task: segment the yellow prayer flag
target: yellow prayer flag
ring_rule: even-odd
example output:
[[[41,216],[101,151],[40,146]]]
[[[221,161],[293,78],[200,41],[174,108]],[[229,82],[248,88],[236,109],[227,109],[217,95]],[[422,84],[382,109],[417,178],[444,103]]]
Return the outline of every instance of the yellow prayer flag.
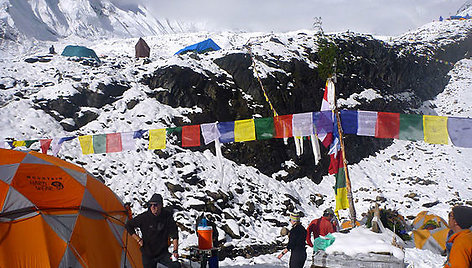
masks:
[[[443,116],[438,116],[424,115],[423,118],[424,137],[424,141],[431,144],[448,144],[447,118]]]
[[[94,153],[93,144],[93,136],[91,135],[87,135],[83,136],[80,136],[78,137],[82,151],[83,154],[85,155]]]
[[[347,188],[345,187],[341,188],[337,188],[336,193],[336,198],[335,196],[336,201],[335,212],[336,212],[339,210],[341,210],[349,208],[349,202],[347,196]]]
[[[165,149],[166,147],[166,129],[152,129],[154,130],[149,130],[149,150],[161,149]]]
[[[234,130],[234,138],[235,142],[251,141],[256,139],[255,128],[255,124],[253,119],[248,119],[246,120],[239,120],[235,121]]]
[[[22,146],[26,146],[26,142],[24,141],[13,141],[13,145],[15,148],[18,147]]]

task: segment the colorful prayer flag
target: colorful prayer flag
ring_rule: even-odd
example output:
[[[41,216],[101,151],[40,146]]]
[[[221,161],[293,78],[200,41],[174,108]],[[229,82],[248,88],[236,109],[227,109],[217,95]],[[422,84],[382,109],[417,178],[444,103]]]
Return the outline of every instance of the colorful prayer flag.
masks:
[[[425,142],[432,144],[448,144],[447,120],[447,117],[442,116],[438,116],[424,115],[423,118],[424,138]]]
[[[109,133],[111,134],[106,134],[106,152],[108,153],[117,152],[121,152],[122,150],[122,144],[121,133]]]
[[[345,209],[349,208],[349,204],[347,192],[346,182],[345,171],[344,167],[341,167],[338,172],[335,176],[336,180],[335,189],[335,199],[336,201],[335,212]]]
[[[128,150],[136,150],[136,147],[134,137],[134,131],[130,132],[122,132],[121,135],[122,149],[123,151]]]
[[[221,143],[227,143],[234,142],[234,122],[220,122],[216,124],[221,135],[219,139]]]
[[[94,153],[93,140],[93,136],[91,135],[85,135],[83,136],[79,136],[78,138],[81,146],[82,152],[85,155]]]
[[[335,201],[336,199],[335,213],[339,210],[345,209],[349,207],[349,203],[348,203],[346,183],[345,170],[343,156],[341,151],[339,134],[337,125],[336,115],[333,124],[333,141],[330,147],[329,153],[330,157],[330,164],[328,172],[330,174],[334,174],[336,179],[334,188],[335,192]]]
[[[41,139],[40,141],[40,145],[41,151],[43,154],[47,154],[47,152],[49,148],[52,141],[52,139]]]
[[[380,138],[391,138],[398,139],[399,135],[400,121],[400,117],[399,113],[379,112],[378,111],[377,117],[376,132],[375,137]]]
[[[255,128],[255,124],[253,119],[247,119],[245,120],[239,120],[235,121],[234,128],[234,136],[235,142],[251,141],[256,139]]]
[[[333,139],[333,134],[332,136],[334,122],[333,121],[334,117],[332,111],[328,110],[326,111],[314,112],[313,115],[313,122],[315,126],[315,130],[318,137],[326,148],[330,145]]]
[[[182,147],[193,147],[200,146],[200,125],[191,125],[189,126],[183,126],[182,129]]]
[[[22,146],[26,146],[26,142],[24,140],[22,141],[13,141],[13,148],[19,147]]]
[[[469,137],[472,137],[472,118],[466,118],[448,117],[447,127],[449,136],[454,146],[469,148],[472,148],[472,139]]]
[[[323,98],[322,103],[320,110],[321,112],[334,110],[336,104],[335,103],[335,87],[334,83],[331,79],[327,79]],[[332,135],[330,131],[324,132],[325,131],[321,131],[317,133],[318,137],[321,141],[326,148],[331,142],[332,140]],[[315,121],[315,125],[318,131],[319,126],[318,125]],[[322,113],[322,117],[324,120],[324,116]],[[333,119],[332,115],[331,115],[330,119]]]
[[[356,110],[341,110],[340,112],[341,124],[343,132],[343,133],[348,134],[357,134],[358,128],[358,114]]]
[[[166,129],[151,129],[153,130],[149,130],[149,150],[164,149],[166,148]]]
[[[274,137],[275,135],[274,121],[272,117],[268,118],[258,118],[254,119],[255,125],[256,136],[258,140],[270,139]]]
[[[69,141],[76,138],[76,136],[71,136],[69,137],[63,137],[58,139],[56,138],[51,142],[51,146],[52,154],[53,156],[57,156],[62,146],[62,145],[65,141]]]
[[[107,153],[106,152],[106,135],[104,134],[96,134],[98,135],[93,135],[93,149],[95,154]]]
[[[220,137],[221,135],[217,127],[217,123],[209,123],[205,124],[202,124],[200,125],[203,138],[206,145],[214,141]]]
[[[275,131],[276,133],[275,138],[288,138],[293,136],[292,133],[292,115],[290,114],[291,115],[286,115],[278,116],[274,117],[274,123]]]
[[[377,112],[371,111],[358,111],[358,128],[357,135],[364,136],[375,136],[375,132],[377,119]]]
[[[423,121],[423,115],[411,114],[400,114],[400,122],[399,139],[406,140],[415,141],[420,140],[424,140]]]
[[[309,136],[313,134],[314,134],[313,121],[313,115],[312,111],[307,113],[303,113],[293,114],[292,121],[292,126],[293,136],[298,137]]]

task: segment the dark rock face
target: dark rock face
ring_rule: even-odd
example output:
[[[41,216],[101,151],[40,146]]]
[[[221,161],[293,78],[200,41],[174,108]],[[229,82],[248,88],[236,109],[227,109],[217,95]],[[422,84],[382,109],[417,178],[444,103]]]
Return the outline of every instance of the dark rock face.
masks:
[[[447,73],[452,67],[423,56],[425,52],[416,50],[413,43],[409,46],[402,44],[391,46],[373,37],[348,34],[329,36],[339,50],[336,87],[338,99],[346,99],[370,88],[383,97],[372,100],[367,100],[360,97],[353,98],[360,104],[353,107],[339,107],[352,109],[407,113],[412,109],[417,108],[425,101],[433,98],[443,90],[448,81]],[[200,107],[202,112],[188,115],[193,124],[221,121],[231,121],[250,118],[257,114],[263,117],[273,116],[259,83],[254,74],[252,59],[248,53],[232,53],[212,61],[224,71],[215,74],[208,70],[195,70],[188,67],[173,65],[159,68],[150,75],[145,75],[140,82],[149,86],[148,96],[173,107]],[[320,57],[312,47],[304,47],[305,56],[312,62],[305,62],[296,57],[300,53],[292,50],[294,57],[287,60],[271,53],[262,56],[254,55],[256,61],[280,70],[271,72],[262,79],[262,83],[272,103],[279,115],[316,111],[320,109],[325,83],[320,76],[316,67],[320,62]],[[289,139],[286,145],[282,139],[272,139],[252,142],[225,144],[223,148],[223,156],[240,164],[250,165],[269,176],[281,170],[286,171],[286,175],[279,175],[278,180],[291,181],[305,176],[318,183],[327,171],[329,160],[326,156],[315,166],[310,140],[304,140],[304,153],[300,156],[296,155],[293,139]],[[106,85],[100,85],[98,92],[89,90],[87,85],[77,88],[81,92],[69,98],[49,101],[38,101],[39,106],[58,120],[71,117],[76,125],[62,124],[67,131],[76,130],[99,116],[93,112],[79,113],[81,107],[91,107],[100,108],[119,99],[129,87],[126,82]],[[391,140],[351,135],[345,135],[346,157],[349,163],[355,163],[383,148],[391,144]],[[454,62],[468,55],[472,49],[472,37],[450,45],[428,50],[438,59]],[[187,183],[193,185],[201,183],[199,178],[193,174],[186,178]],[[132,100],[127,105],[130,110],[138,103]],[[203,146],[199,149],[209,149],[214,152],[213,146]],[[286,166],[288,160],[294,161],[296,165]],[[277,44],[282,44],[279,39],[270,39]],[[322,147],[322,154],[326,155],[326,150]],[[178,117],[173,120],[179,125]]]
[[[60,98],[52,100],[36,100],[38,106],[58,121],[60,121],[65,118],[72,118],[75,124],[73,125],[62,123],[61,124],[66,131],[74,131],[94,120],[99,116],[95,112],[87,111],[80,113],[80,107],[87,107],[100,108],[107,104],[113,103],[122,96],[125,91],[130,88],[128,85],[115,82],[107,85],[103,84],[98,85],[99,92],[92,91],[88,88],[88,84],[84,84],[80,87],[76,88],[80,93],[76,94],[69,98]]]

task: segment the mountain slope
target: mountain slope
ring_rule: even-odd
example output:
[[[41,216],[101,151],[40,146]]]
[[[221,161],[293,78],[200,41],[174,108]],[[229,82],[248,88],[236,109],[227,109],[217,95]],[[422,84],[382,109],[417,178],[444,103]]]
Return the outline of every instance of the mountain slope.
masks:
[[[92,41],[85,44],[94,48],[103,61],[102,65],[58,55],[43,57],[42,52],[0,60],[0,139],[30,139],[99,134],[170,127],[227,120],[231,121],[259,116],[270,116],[271,112],[261,93],[244,44],[251,38],[256,41],[252,47],[263,82],[281,114],[319,110],[324,81],[317,74],[319,37],[309,30],[282,34],[246,33],[223,33],[210,35],[224,50],[205,54],[172,55],[181,47],[210,37],[209,33],[158,35],[146,38],[151,47],[150,62],[132,58],[136,38]],[[206,210],[215,218],[224,247],[222,256],[240,256],[274,252],[283,240],[278,234],[281,226],[287,226],[287,212],[296,208],[304,213],[303,222],[305,226],[312,218],[320,216],[325,208],[334,206],[333,178],[326,175],[327,160],[314,167],[309,145],[301,157],[296,156],[292,138],[285,144],[282,140],[259,141],[223,145],[223,175],[219,169],[212,145],[189,149],[181,148],[178,137],[170,135],[166,150],[147,151],[147,140],[140,139],[137,150],[110,154],[82,155],[77,139],[65,143],[59,157],[77,163],[104,180],[123,200],[132,202],[134,213],[144,211],[143,205],[155,191],[163,194],[166,204],[174,207],[181,232],[182,247],[196,244],[196,237],[192,232],[196,214]],[[328,35],[341,49],[349,64],[339,71],[339,103],[343,108],[399,112],[413,112],[451,116],[472,116],[469,103],[472,63],[464,52],[469,45],[470,22],[464,21],[445,24],[432,24],[387,43],[368,36],[353,34]],[[367,139],[347,135],[347,158],[356,160],[349,163],[358,214],[364,213],[376,201],[383,206],[398,209],[403,216],[413,216],[425,208],[444,217],[452,204],[472,202],[469,175],[472,169],[466,164],[472,150],[446,145],[430,145],[423,142],[411,142],[395,140]],[[437,56],[455,63],[454,67],[432,61]],[[53,43],[59,52],[66,44],[66,40]],[[31,63],[24,61],[29,57],[44,60]],[[215,111],[207,102],[224,107]],[[42,44],[36,49],[46,51],[49,44]],[[316,185],[313,173],[323,180]],[[276,163],[267,167],[260,164],[265,162]],[[177,98],[172,94],[182,94],[182,98]],[[31,149],[39,149],[36,143]]]
[[[52,41],[71,36],[76,36],[87,39],[99,37],[105,38],[116,37],[134,37],[147,36],[165,33],[173,33],[186,31],[180,22],[172,22],[166,19],[158,20],[144,7],[136,4],[118,5],[108,0],[57,0],[53,1],[45,0],[2,0],[0,7],[0,17],[3,22],[2,32],[8,32],[12,35],[19,34],[42,41]]]

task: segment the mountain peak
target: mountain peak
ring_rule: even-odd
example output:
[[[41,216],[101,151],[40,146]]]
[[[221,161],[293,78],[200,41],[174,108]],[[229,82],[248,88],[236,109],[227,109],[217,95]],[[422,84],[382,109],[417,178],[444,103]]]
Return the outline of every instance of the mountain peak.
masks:
[[[58,0],[54,1],[40,0],[4,0],[0,8],[0,18],[4,23],[0,26],[3,32],[9,32],[13,30],[18,34],[39,40],[55,41],[58,39],[75,35],[84,38],[96,37],[100,36],[125,38],[154,35],[162,33],[175,33],[184,31],[180,23],[165,19],[161,20],[156,18],[143,6],[132,4],[114,3],[108,0]]]

